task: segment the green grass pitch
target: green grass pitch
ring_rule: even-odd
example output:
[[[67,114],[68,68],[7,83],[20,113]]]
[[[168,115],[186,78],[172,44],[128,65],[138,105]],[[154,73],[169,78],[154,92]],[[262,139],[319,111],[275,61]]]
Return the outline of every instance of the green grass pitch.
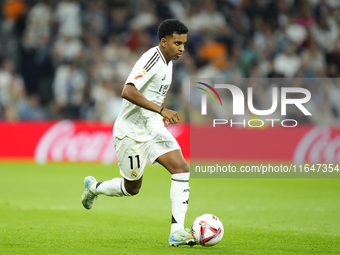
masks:
[[[0,254],[340,254],[340,179],[190,179],[191,190],[189,206],[186,218],[186,226],[189,227],[194,219],[202,213],[216,214],[224,224],[225,234],[221,242],[213,247],[169,247],[167,242],[171,219],[171,208],[169,196],[170,182],[170,174],[159,165],[148,165],[145,170],[144,181],[140,194],[134,197],[113,198],[100,196],[91,210],[87,211],[82,206],[80,199],[83,189],[83,178],[88,175],[93,175],[100,181],[119,176],[117,165],[105,166],[97,164],[49,164],[41,166],[31,163],[0,163]]]

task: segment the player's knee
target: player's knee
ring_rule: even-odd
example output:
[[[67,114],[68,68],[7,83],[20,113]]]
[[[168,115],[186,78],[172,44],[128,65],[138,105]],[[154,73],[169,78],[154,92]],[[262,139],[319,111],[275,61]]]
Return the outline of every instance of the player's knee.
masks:
[[[189,166],[184,160],[184,162],[176,167],[176,169],[172,169],[174,170],[171,172],[176,173],[185,173],[189,172]]]
[[[142,185],[142,178],[141,178],[138,180],[134,181],[130,181],[126,179],[125,178],[124,185],[125,189],[129,194],[129,195],[133,196],[138,194],[140,189]]]
[[[139,188],[137,189],[138,188],[134,189],[130,192],[129,193],[133,196],[137,195],[138,194],[140,189]]]
[[[187,162],[185,162],[182,167],[182,172],[186,172],[184,173],[189,172],[189,164],[188,166]]]
[[[131,187],[127,188],[126,186],[126,191],[132,196],[134,196],[138,194],[140,189],[140,187]]]

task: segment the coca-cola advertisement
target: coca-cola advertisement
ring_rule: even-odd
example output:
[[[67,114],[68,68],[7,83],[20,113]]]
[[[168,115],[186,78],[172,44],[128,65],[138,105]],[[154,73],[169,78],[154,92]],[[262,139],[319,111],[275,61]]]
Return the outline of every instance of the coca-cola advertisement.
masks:
[[[100,162],[104,164],[115,163],[117,159],[112,137],[113,124],[104,124],[100,123],[63,120],[58,122],[31,122],[5,123],[1,124],[0,141],[0,160],[33,160],[40,164],[48,162]],[[172,125],[167,128],[178,141],[182,149],[185,158],[189,160],[189,129],[187,125]]]
[[[184,157],[189,160],[206,160],[225,160],[243,162],[279,162],[299,164],[306,163],[340,163],[340,128],[334,127],[305,125],[291,129],[281,127],[260,129],[228,128],[221,127],[215,128],[208,126],[191,126],[184,124],[182,125],[171,125],[167,128],[174,136],[181,146]],[[99,162],[106,164],[117,162],[112,136],[112,124],[64,120],[57,122],[31,122],[5,123],[1,124],[0,142],[0,160],[28,160],[43,164],[47,162]],[[190,132],[192,137],[200,137],[200,139],[190,139]],[[219,146],[208,146],[214,145],[215,141]]]
[[[329,163],[340,163],[340,127],[334,128],[322,126],[315,126],[306,133],[299,141],[295,148],[293,158],[293,162],[297,164],[301,164],[305,162],[316,163],[322,162]]]

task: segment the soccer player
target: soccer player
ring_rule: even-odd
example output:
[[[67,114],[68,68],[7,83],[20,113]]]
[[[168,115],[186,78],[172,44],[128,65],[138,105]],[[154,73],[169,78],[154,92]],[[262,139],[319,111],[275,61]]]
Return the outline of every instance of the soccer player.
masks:
[[[85,178],[85,188],[82,197],[83,206],[87,209],[91,209],[94,201],[100,194],[117,197],[137,195],[141,187],[144,168],[148,158],[152,163],[157,162],[166,168],[171,174],[171,183],[170,196],[172,207],[172,221],[169,239],[169,244],[173,246],[184,245],[195,245],[193,238],[184,228],[184,222],[189,200],[189,167],[184,159],[180,148],[176,140],[166,128],[170,124],[178,123],[179,119],[177,112],[161,106],[171,83],[173,65],[171,60],[177,60],[182,56],[187,38],[188,29],[183,23],[174,19],[168,19],[160,23],[158,29],[159,45],[148,50],[136,63],[127,79],[121,95],[124,98],[122,108],[113,128],[113,138],[121,174],[124,178],[116,178],[102,182],[97,182],[95,178],[91,176]]]

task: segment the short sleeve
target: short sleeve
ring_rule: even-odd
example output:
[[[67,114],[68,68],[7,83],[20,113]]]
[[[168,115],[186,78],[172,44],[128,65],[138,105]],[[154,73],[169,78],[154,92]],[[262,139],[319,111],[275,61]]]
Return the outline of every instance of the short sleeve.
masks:
[[[156,73],[157,67],[157,63],[160,57],[157,51],[153,51],[151,52],[149,51],[145,53],[142,56],[136,63],[129,75],[127,79],[125,84],[130,83],[134,84],[137,89],[140,90]]]

